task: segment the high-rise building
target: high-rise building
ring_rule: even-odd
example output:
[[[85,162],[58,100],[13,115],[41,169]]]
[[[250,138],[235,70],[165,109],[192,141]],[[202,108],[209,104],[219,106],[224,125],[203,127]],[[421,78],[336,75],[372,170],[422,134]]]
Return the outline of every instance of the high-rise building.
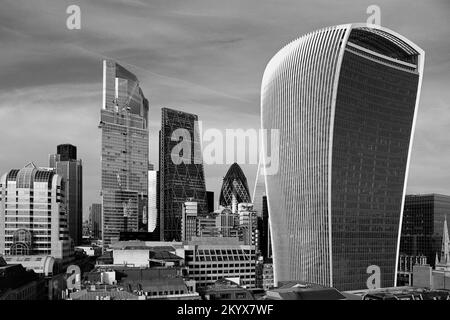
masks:
[[[57,174],[61,175],[66,183],[65,191],[68,221],[69,235],[74,242],[74,245],[80,245],[82,241],[82,220],[83,214],[82,191],[82,161],[77,158],[77,147],[70,144],[62,144],[57,146],[57,154],[51,154],[49,157],[49,167],[55,169]]]
[[[263,195],[262,200],[262,213],[258,218],[259,242],[259,250],[261,255],[266,259],[271,257],[271,241],[270,237],[269,218],[267,204],[267,197]]]
[[[226,237],[238,237],[239,235],[238,223],[237,214],[233,214],[229,208],[222,208],[217,210],[216,221],[216,225],[215,225],[217,232],[217,236]]]
[[[57,146],[57,155],[59,155],[59,160],[57,161],[65,161],[76,160],[77,158],[77,150],[76,146],[69,144],[61,144]]]
[[[31,163],[21,169],[12,169],[1,177],[0,182],[0,254],[7,255],[32,255],[51,256],[57,259],[66,260],[72,253],[72,244],[69,236],[65,197],[65,190],[66,184],[63,177],[50,168],[38,168]]]
[[[372,264],[380,267],[381,287],[395,286],[403,200],[414,126],[420,93],[424,59],[424,51],[406,38],[388,29],[368,24],[346,24],[311,32],[288,44],[271,59],[264,72],[261,95],[262,129],[279,129],[279,171],[266,176],[266,189],[273,244],[274,271],[275,283],[286,280],[301,280],[335,287],[340,290],[355,290],[365,288]]]
[[[186,201],[182,206],[182,221],[181,225],[182,241],[189,241],[197,235],[197,222],[198,210],[198,206],[197,202],[190,201]]]
[[[136,76],[114,61],[107,60],[103,62],[103,101],[101,111],[101,119],[99,127],[102,131],[102,152],[101,163],[102,175],[101,188],[103,219],[103,228],[102,233],[104,244],[110,244],[112,240],[118,240],[120,232],[138,231],[146,227],[143,223],[147,208],[149,148],[148,113],[148,101],[144,96]]]
[[[450,218],[450,196],[437,194],[425,194],[423,195],[406,195],[405,197],[400,244],[400,254],[408,256],[418,256],[422,255],[426,256],[428,263],[433,267],[435,262],[435,254],[440,251],[440,247],[442,236],[442,226],[446,218]]]
[[[254,205],[254,208],[257,212],[260,217],[262,215],[263,205],[263,197],[266,196],[266,189],[264,175],[264,169],[262,165],[262,158],[260,158],[259,161],[256,174],[254,187],[251,201]]]
[[[241,203],[249,203],[251,200],[247,180],[242,170],[238,164],[234,162],[229,169],[224,178],[220,194],[219,203],[221,206],[228,207],[233,207],[233,200],[236,204]]]
[[[259,252],[266,260],[272,256],[271,250],[271,246],[270,227],[268,210],[267,203],[266,188],[265,181],[264,168],[262,165],[263,158],[261,157],[258,165],[255,182],[252,199],[253,205],[254,210],[256,210],[258,216],[258,220],[259,240]]]
[[[257,251],[259,250],[259,246],[260,238],[257,221],[257,212],[253,208],[253,204],[249,203],[240,203],[238,206],[239,236],[240,240],[245,244],[254,245]]]
[[[159,180],[158,175],[159,177],[159,171],[155,170],[149,170],[148,175],[148,232],[156,232],[159,220]]]
[[[209,214],[215,210],[214,199],[214,192],[212,191],[206,191],[207,203],[207,210]]]
[[[93,203],[89,208],[89,219],[91,232],[91,236],[95,239],[102,239],[102,209],[101,204],[97,203]]]
[[[161,240],[170,241],[175,240],[180,242],[181,236],[181,220],[182,204],[189,198],[198,203],[198,214],[202,215],[207,213],[207,203],[204,174],[202,159],[197,115],[187,113],[167,108],[162,108],[162,117],[160,137],[160,195],[161,199],[160,212],[160,226]],[[181,143],[185,148],[178,151],[178,146]]]

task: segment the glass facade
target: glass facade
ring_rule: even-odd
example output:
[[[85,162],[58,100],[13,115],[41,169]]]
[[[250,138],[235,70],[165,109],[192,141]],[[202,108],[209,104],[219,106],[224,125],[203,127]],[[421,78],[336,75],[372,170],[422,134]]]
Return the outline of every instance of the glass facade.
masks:
[[[148,196],[148,232],[154,232],[158,224],[159,218],[159,196],[158,198],[159,190],[159,185],[158,181],[159,171],[153,170],[149,170],[148,175],[149,182],[148,189],[149,187]]]
[[[101,231],[102,227],[102,209],[101,204],[97,203],[93,203],[90,207],[89,222],[90,222],[91,236],[95,239],[102,239]]]
[[[248,203],[251,201],[250,196],[247,180],[242,170],[238,164],[234,163],[229,169],[223,180],[219,201],[219,205],[226,207],[232,207],[233,198],[237,200],[236,204],[243,203]]]
[[[266,192],[273,252],[275,281],[301,280],[334,287],[340,290],[356,290],[366,288],[369,276],[368,267],[374,265],[380,268],[381,286],[394,286],[395,282],[399,240],[399,232],[411,144],[423,68],[423,51],[407,39],[387,29],[363,24],[349,24],[324,29],[310,33],[288,44],[275,55],[267,66],[263,77],[261,99],[262,129],[278,129],[280,134],[279,156],[280,168],[278,173],[266,176]]]
[[[434,267],[436,253],[441,251],[440,247],[442,238],[442,227],[446,218],[450,221],[450,196],[435,194],[427,194],[425,195],[406,195],[403,216],[400,246],[400,254],[410,256],[418,256],[423,255],[427,257],[427,262]]]
[[[198,130],[198,117],[195,115],[167,108],[162,108],[162,116],[160,138],[160,196],[161,200],[160,211],[160,232],[162,241],[181,241],[181,228],[182,204],[188,200],[198,203],[198,211],[199,215],[207,214],[208,212],[203,165],[202,161],[200,140]],[[172,160],[172,152],[174,148],[183,138],[172,140],[172,135],[176,129],[186,130],[189,135],[186,142],[190,146],[191,154],[182,154],[181,157],[186,160],[178,164]]]
[[[75,245],[80,245],[82,241],[82,219],[83,215],[82,198],[82,161],[76,159],[77,151],[76,147],[72,145],[66,144],[57,146],[57,154],[50,155],[49,160],[49,167],[54,168],[59,175],[61,175],[66,183],[66,200],[69,231],[69,234]]]
[[[113,61],[105,60],[103,64],[103,102],[101,113],[100,127],[102,131],[102,155],[101,159],[102,177],[101,185],[102,191],[103,228],[102,233],[104,244],[110,244],[112,240],[118,240],[121,232],[142,230],[148,228],[142,223],[147,214],[149,142],[148,121],[148,101],[144,96],[137,79],[132,73]]]
[[[263,202],[263,198],[266,194],[266,188],[264,176],[264,172],[262,166],[262,159],[260,159],[258,165],[255,180],[253,192],[252,197],[252,203],[254,204],[254,208],[258,213],[261,217],[263,208],[262,209]]]
[[[417,72],[385,65],[372,59],[368,52],[363,56],[346,49],[342,63],[337,95],[335,112],[332,157],[332,197],[331,201],[333,272],[333,284],[343,291],[363,286],[368,277],[366,271],[369,266],[374,264],[381,268],[381,286],[388,287],[394,285],[398,234],[405,176],[419,77]]]

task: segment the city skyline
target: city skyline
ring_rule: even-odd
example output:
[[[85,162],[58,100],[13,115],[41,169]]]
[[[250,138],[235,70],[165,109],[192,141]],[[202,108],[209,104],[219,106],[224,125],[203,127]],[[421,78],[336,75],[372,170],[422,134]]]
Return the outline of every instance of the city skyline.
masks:
[[[450,124],[450,19],[450,0],[432,0],[425,4],[408,0],[343,0],[338,2],[327,0],[79,0],[72,2],[47,0],[4,0],[0,14],[0,39],[3,45],[0,57],[0,145],[0,300],[103,300],[178,301],[174,314],[171,305],[162,309],[166,315],[203,317],[258,315],[280,315],[276,300],[450,300],[450,169],[450,137],[446,132]],[[205,301],[204,306],[192,307],[186,300]]]
[[[70,31],[65,28],[65,4],[48,5],[52,1],[37,1],[46,14],[37,16],[20,1],[6,1],[1,14],[3,23],[0,36],[6,45],[0,63],[5,76],[1,81],[0,115],[6,120],[1,135],[9,140],[1,141],[9,152],[0,154],[0,174],[25,162],[33,161],[40,166],[45,166],[48,156],[58,144],[69,143],[77,146],[84,165],[84,194],[83,213],[86,221],[90,203],[99,202],[100,178],[98,116],[98,106],[101,101],[101,61],[104,57],[115,59],[138,76],[144,91],[150,98],[150,162],[157,163],[157,138],[161,107],[168,106],[197,114],[206,127],[227,128],[259,128],[259,83],[265,63],[280,45],[296,38],[300,35],[327,25],[366,20],[369,1],[350,6],[343,3],[323,7],[321,2],[298,5],[298,10],[292,10],[288,0],[285,6],[250,1],[229,6],[221,2],[213,2],[214,6],[206,8],[202,1],[169,4],[155,1],[150,4],[136,1],[127,6],[116,2],[97,2],[96,6],[84,1],[79,2],[84,17],[81,30]],[[381,11],[381,24],[399,32],[428,50],[427,62],[412,154],[407,193],[450,193],[446,168],[450,155],[445,149],[450,144],[444,130],[450,121],[449,117],[444,116],[449,93],[445,90],[450,65],[447,54],[449,45],[441,40],[449,38],[449,28],[445,14],[448,4],[443,1],[435,1],[432,5],[415,3],[378,1]],[[206,188],[215,191],[217,203],[222,179],[229,165],[205,165]],[[111,26],[119,16],[141,31],[131,37],[128,27],[120,29]],[[249,181],[249,187],[252,191],[257,165],[243,165],[243,170]],[[26,152],[7,142],[16,141],[25,130],[31,136],[23,142]],[[52,131],[39,129],[51,127],[67,132],[64,136],[54,135]],[[228,109],[225,119],[216,117],[216,110]],[[21,54],[15,54],[8,47],[22,48]],[[72,120],[74,115],[81,120],[75,126]],[[38,122],[42,126],[36,127],[30,124]],[[100,40],[98,32],[107,37]],[[149,37],[153,41],[141,41]]]

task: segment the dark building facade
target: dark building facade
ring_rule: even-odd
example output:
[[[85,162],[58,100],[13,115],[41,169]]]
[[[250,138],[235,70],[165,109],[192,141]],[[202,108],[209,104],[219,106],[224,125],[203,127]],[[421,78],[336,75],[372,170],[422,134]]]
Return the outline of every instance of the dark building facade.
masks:
[[[238,203],[250,203],[251,201],[247,180],[242,170],[238,164],[234,163],[229,169],[223,180],[222,188],[220,193],[219,204],[226,207],[231,207],[234,197]]]
[[[207,203],[208,213],[214,212],[215,208],[214,203],[214,192],[212,191],[206,191],[207,199]]]
[[[57,154],[53,154],[49,156],[49,167],[54,168],[58,174],[62,176],[66,184],[66,200],[69,234],[74,242],[74,245],[80,245],[82,241],[82,223],[83,211],[82,164],[82,160],[76,158],[77,156],[77,147],[70,144],[62,144],[57,146]]]
[[[76,160],[77,158],[77,150],[76,146],[69,144],[62,144],[57,146],[57,153],[59,156],[59,160],[61,161],[65,161]]]
[[[437,194],[427,194],[425,195],[406,195],[403,216],[400,246],[400,254],[410,256],[426,256],[427,262],[434,267],[436,253],[441,251],[442,227],[446,218],[450,220],[450,196]]]
[[[102,209],[101,204],[95,203],[93,203],[90,207],[89,219],[91,235],[94,239],[102,239]]]
[[[148,203],[147,195],[148,191],[149,138],[148,123],[148,101],[143,94],[136,76],[114,61],[103,60],[103,101],[101,111],[101,119],[99,127],[102,132],[102,147],[101,168],[102,172],[101,189],[103,217],[102,222],[102,235],[104,244],[108,245],[113,241],[119,239],[120,232],[137,231],[144,228],[143,219],[148,216],[146,212]]]
[[[401,220],[411,144],[420,91],[424,60],[424,51],[404,37],[386,28],[365,24],[346,24],[312,32],[288,44],[269,62],[263,77],[261,98],[262,128],[279,130],[280,169],[274,174],[266,175],[266,190],[273,244],[274,274],[275,282],[301,279],[306,281],[334,287],[340,290],[355,290],[366,288],[370,269],[374,265],[380,267],[381,287],[395,286]]]
[[[261,214],[258,218],[258,227],[260,239],[259,250],[260,248],[260,253],[265,260],[271,257],[270,246],[271,248],[270,233],[269,222],[269,218],[267,204],[267,197],[263,195],[262,200],[262,210]]]
[[[180,241],[181,233],[182,204],[188,199],[198,203],[198,210],[199,214],[206,214],[208,210],[207,203],[204,174],[198,128],[198,117],[199,116],[167,108],[162,108],[162,117],[160,137],[160,198],[161,202],[160,209],[160,226],[161,240],[168,241],[176,240]],[[178,147],[181,142],[186,148],[178,152]]]

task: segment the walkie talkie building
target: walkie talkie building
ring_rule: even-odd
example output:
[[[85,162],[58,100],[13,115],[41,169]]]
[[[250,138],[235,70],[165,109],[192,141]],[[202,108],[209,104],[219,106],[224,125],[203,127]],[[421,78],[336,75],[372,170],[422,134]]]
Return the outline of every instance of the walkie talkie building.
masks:
[[[262,81],[261,112],[262,128],[267,129],[278,129],[280,133],[279,157],[280,169],[277,174],[265,176],[273,247],[275,281],[302,280],[332,286],[342,290],[365,289],[369,278],[368,267],[374,265],[380,268],[381,287],[395,285],[400,231],[409,158],[420,92],[425,53],[416,45],[402,36],[385,28],[366,24],[346,24],[312,32],[292,42],[280,50],[267,65]]]

